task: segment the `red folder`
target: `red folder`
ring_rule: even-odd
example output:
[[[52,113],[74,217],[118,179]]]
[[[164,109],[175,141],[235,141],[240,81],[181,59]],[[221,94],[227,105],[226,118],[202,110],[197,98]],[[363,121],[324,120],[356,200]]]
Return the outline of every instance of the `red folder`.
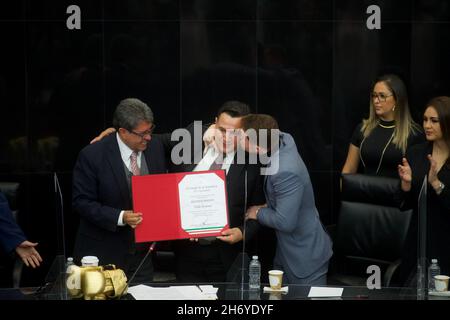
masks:
[[[171,240],[191,238],[198,238],[221,235],[221,232],[229,228],[228,208],[227,204],[226,185],[225,180],[226,178],[224,170],[216,170],[212,171],[205,171],[163,174],[159,174],[140,176],[132,176],[132,194],[134,211],[143,213],[143,221],[135,228],[135,242],[141,242]],[[221,228],[206,232],[202,230],[201,233],[183,230],[181,223],[179,196],[179,191],[178,186],[185,176],[205,173],[213,173],[220,177],[224,184],[226,213],[226,224]]]

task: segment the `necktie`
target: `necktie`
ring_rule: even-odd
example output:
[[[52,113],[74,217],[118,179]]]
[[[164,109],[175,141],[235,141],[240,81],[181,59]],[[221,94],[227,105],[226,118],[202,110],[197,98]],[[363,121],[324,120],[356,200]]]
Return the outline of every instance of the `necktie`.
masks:
[[[131,171],[133,174],[134,175],[140,175],[140,170],[137,164],[137,152],[133,151],[130,157],[130,165]]]
[[[211,165],[209,169],[210,170],[221,170],[222,168],[222,163],[223,159],[219,156],[220,157],[217,157]]]

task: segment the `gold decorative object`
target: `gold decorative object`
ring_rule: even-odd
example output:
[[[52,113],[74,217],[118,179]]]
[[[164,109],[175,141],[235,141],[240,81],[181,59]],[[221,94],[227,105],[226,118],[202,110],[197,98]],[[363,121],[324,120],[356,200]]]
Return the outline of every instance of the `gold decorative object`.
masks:
[[[115,265],[107,265],[105,266],[94,266],[85,267],[71,266],[68,272],[69,274],[66,281],[66,286],[71,297],[74,298],[79,298],[84,297],[85,300],[101,300],[117,298],[127,293],[127,278],[122,269],[116,269]]]

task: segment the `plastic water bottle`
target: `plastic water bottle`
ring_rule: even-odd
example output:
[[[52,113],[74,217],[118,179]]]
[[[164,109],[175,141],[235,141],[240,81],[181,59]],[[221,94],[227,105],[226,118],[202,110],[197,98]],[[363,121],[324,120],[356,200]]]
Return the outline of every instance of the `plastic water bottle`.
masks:
[[[435,276],[440,274],[440,266],[438,265],[438,261],[437,259],[433,259],[432,258],[431,263],[428,269],[428,282],[429,286],[428,287],[429,291],[433,291],[435,290],[435,286],[434,277]]]
[[[76,265],[74,263],[72,257],[68,257],[66,261],[65,268],[64,289],[65,288],[66,299],[70,299],[70,295],[68,289],[69,291],[68,284],[68,279],[72,271],[72,267]]]
[[[65,269],[66,274],[68,274],[69,273],[70,275],[70,267],[74,265],[73,259],[72,257],[68,257],[66,262]]]
[[[261,266],[257,256],[253,256],[249,266],[249,289],[252,290],[258,290],[261,288],[260,287]]]

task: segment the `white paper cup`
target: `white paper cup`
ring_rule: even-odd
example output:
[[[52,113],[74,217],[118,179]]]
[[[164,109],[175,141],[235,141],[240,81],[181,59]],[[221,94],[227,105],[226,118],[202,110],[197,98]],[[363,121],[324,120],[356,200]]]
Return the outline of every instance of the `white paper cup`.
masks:
[[[435,286],[435,290],[439,292],[443,292],[448,290],[448,285],[450,277],[445,275],[436,275],[435,277],[434,275]]]
[[[269,296],[269,300],[282,300],[282,293],[280,292],[271,292]]]
[[[273,290],[277,290],[281,289],[282,285],[283,271],[279,270],[271,270],[267,273],[269,273],[269,280],[270,286]]]
[[[83,267],[84,266],[98,266],[99,260],[96,256],[84,256],[81,261]]]

